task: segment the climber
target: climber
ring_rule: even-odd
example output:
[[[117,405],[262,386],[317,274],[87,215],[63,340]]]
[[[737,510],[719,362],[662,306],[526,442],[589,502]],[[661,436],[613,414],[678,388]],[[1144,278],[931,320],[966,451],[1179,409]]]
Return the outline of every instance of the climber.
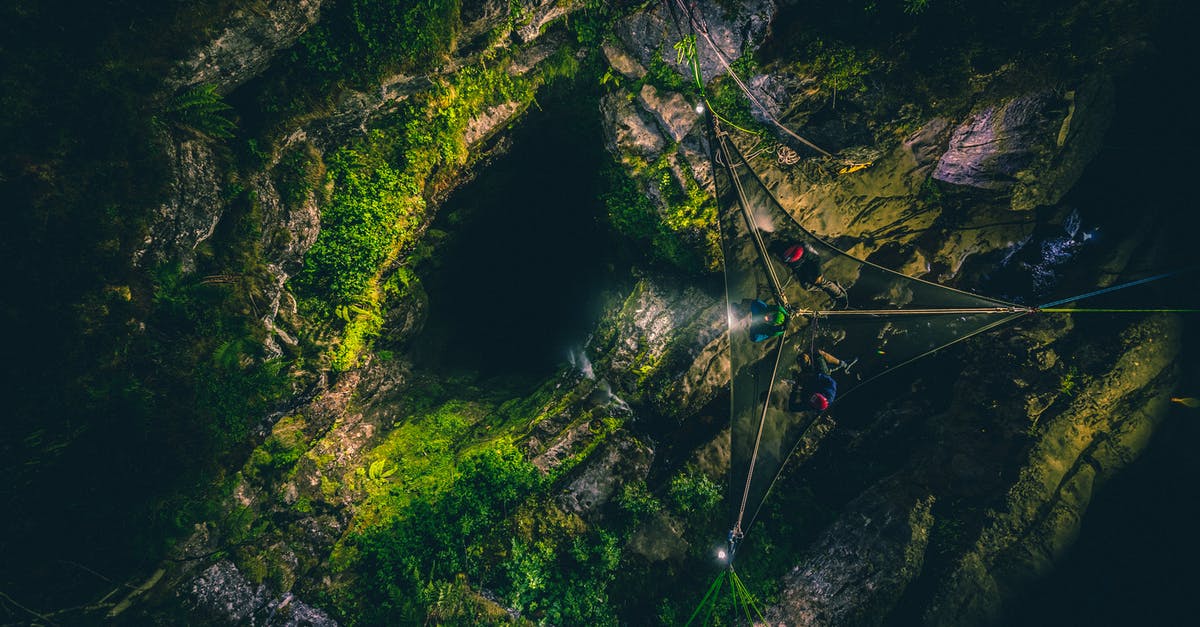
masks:
[[[827,293],[834,301],[847,306],[847,294],[844,288],[837,283],[822,276],[820,255],[809,243],[799,243],[786,246],[779,255],[779,259],[789,267],[804,288],[809,289],[816,287]]]
[[[848,373],[857,362],[857,358],[849,362],[843,361],[827,352],[814,347],[812,354],[802,353],[796,360],[802,374],[795,383],[789,401],[789,406],[792,411],[811,409],[824,412],[837,397],[837,384],[831,375],[831,371],[838,370]]]
[[[785,328],[788,317],[787,312],[784,308],[776,305],[769,305],[760,299],[755,299],[748,304],[749,314],[749,325],[747,330],[752,342],[760,342],[772,337],[780,336]],[[750,299],[746,299],[742,301],[744,305]]]

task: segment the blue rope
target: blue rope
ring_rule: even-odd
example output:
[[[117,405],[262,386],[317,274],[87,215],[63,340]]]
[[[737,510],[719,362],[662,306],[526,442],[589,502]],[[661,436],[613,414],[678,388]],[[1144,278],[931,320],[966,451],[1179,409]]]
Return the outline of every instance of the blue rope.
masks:
[[[1039,309],[1054,307],[1098,295],[1146,283],[1163,278],[1172,276],[1183,271],[1175,271],[1149,277],[1134,281],[1093,291],[1088,293],[1040,305],[1036,308]]]

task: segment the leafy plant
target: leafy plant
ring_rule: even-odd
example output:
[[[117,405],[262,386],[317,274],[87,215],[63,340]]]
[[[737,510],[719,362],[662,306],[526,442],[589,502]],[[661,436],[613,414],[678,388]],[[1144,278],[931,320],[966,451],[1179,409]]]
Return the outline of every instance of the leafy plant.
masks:
[[[836,43],[830,44],[818,39],[809,48],[814,71],[818,76],[821,84],[832,91],[832,102],[835,109],[839,92],[850,97],[863,95],[867,89],[865,80],[871,71],[871,66],[875,61],[874,57],[851,46]]]
[[[379,459],[369,465],[367,476],[374,481],[381,481],[385,480],[396,472],[397,468],[394,466],[390,468],[386,468],[388,461],[385,459]]]
[[[712,480],[705,475],[693,469],[688,469],[673,477],[668,490],[668,494],[677,510],[686,515],[692,515],[705,514],[711,512],[721,500],[721,488]]]
[[[167,107],[167,115],[178,126],[212,138],[225,139],[232,137],[236,125],[229,115],[232,109],[216,91],[216,86],[211,83],[195,87],[177,96]]]

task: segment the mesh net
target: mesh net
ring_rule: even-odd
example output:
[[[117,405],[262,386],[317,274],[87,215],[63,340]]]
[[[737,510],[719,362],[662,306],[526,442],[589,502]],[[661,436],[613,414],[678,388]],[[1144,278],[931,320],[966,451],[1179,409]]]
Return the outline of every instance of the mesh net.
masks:
[[[729,323],[731,374],[731,498],[734,508],[735,530],[746,531],[787,458],[818,415],[806,401],[823,359],[836,386],[835,402],[880,375],[941,348],[1025,314],[1027,310],[1016,305],[916,279],[850,256],[802,228],[780,205],[726,135],[717,132],[714,170],[721,218]],[[793,313],[780,336],[766,333],[759,311],[782,304]],[[854,361],[848,372],[838,364]]]

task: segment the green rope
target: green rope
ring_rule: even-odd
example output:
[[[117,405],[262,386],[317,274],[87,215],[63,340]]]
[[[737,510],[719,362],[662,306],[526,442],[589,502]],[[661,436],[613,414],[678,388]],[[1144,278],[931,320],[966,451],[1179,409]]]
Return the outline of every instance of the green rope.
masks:
[[[736,585],[740,589],[748,608],[753,609],[754,613],[758,618],[759,622],[766,622],[766,619],[758,607],[755,598],[738,575],[734,571],[731,578],[732,585]],[[753,623],[754,617],[747,612],[747,618]]]
[[[1037,310],[1038,312],[1053,313],[1200,313],[1200,309],[1135,309],[1103,308],[1073,308],[1066,307],[1062,308],[1042,308]]]
[[[725,577],[728,571],[723,569],[714,581],[685,625],[691,625],[694,620],[705,606],[711,604],[714,609],[716,596],[722,586]],[[709,624],[706,617],[704,624]],[[709,615],[711,617],[711,608]]]
[[[709,101],[705,98],[705,106],[720,121],[736,129],[753,136],[757,137],[761,137],[761,133],[750,130],[740,126],[731,121],[720,114],[714,109]]]

